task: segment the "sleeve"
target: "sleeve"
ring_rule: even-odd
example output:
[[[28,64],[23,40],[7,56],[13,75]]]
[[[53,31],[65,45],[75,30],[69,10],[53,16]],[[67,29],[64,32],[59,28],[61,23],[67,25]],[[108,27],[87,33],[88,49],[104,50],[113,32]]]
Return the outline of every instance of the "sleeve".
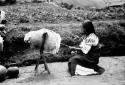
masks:
[[[91,34],[90,36],[86,38],[85,42],[87,45],[96,46],[97,46],[99,42],[99,38],[94,34]]]
[[[86,40],[83,40],[80,45],[79,45],[83,53],[87,54],[90,50],[91,48],[91,46],[86,44],[85,41]]]

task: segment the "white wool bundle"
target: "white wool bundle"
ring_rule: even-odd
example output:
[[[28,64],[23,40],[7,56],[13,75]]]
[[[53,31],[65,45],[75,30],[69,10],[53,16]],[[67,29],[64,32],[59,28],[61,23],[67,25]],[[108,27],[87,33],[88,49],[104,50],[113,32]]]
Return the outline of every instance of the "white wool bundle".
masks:
[[[4,41],[2,37],[0,35],[0,51],[3,51],[3,41]]]
[[[61,40],[61,38],[59,34],[51,30],[43,28],[44,29],[42,29],[35,31],[31,31],[25,34],[24,41],[30,43],[31,48],[40,48],[43,41],[43,39],[42,38],[44,33],[47,33],[48,34],[47,38],[45,42],[44,49],[44,53],[48,53],[55,54],[59,51]]]
[[[1,23],[3,19],[4,21],[6,17],[5,14],[6,14],[2,9],[0,12],[1,12],[0,17],[0,23]]]

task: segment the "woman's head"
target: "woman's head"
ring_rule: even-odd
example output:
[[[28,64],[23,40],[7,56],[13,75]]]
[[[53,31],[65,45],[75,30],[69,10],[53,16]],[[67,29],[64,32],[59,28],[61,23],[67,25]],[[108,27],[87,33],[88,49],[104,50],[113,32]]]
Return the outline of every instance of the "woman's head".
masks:
[[[86,35],[88,35],[92,33],[95,33],[95,31],[92,21],[88,20],[85,20],[82,25],[82,32]]]

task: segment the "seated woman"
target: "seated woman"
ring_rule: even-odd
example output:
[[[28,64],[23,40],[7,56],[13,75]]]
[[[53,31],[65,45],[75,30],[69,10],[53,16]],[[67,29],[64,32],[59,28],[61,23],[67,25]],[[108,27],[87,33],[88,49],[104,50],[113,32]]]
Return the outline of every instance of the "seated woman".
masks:
[[[91,21],[90,20],[86,20],[83,24],[82,27],[83,25],[84,33],[84,37],[82,42],[80,43],[79,48],[73,47],[69,47],[72,49],[77,51],[77,55],[74,56],[70,58],[68,64],[68,68],[69,72],[72,76],[75,75],[76,67],[77,65],[81,65],[80,66],[92,69],[96,72],[98,73],[96,74],[102,74],[105,70],[101,67],[97,65],[99,62],[100,52],[100,48],[99,39],[95,32],[94,26],[93,25]]]

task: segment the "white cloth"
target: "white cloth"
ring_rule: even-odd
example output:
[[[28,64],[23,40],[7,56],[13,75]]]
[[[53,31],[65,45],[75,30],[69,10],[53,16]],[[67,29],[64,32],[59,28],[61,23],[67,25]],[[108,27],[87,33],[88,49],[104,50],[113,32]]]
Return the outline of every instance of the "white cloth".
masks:
[[[79,45],[83,53],[87,54],[90,50],[91,48],[91,46],[96,46],[99,42],[99,38],[93,33],[91,33],[87,38],[83,39],[83,40],[80,45]]]
[[[81,65],[76,65],[75,75],[86,75],[97,74],[97,72],[92,69],[80,66]]]

